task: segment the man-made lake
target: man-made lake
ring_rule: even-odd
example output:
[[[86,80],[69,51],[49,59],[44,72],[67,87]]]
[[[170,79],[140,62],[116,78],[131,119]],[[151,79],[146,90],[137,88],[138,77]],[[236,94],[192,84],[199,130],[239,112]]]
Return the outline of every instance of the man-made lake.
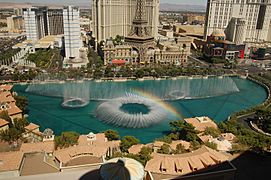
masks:
[[[185,79],[153,81],[155,80],[141,81],[113,82],[100,82],[90,81],[76,82],[54,83],[47,83],[27,85],[16,85],[14,89],[20,95],[26,96],[29,101],[29,121],[40,125],[41,132],[46,128],[51,128],[57,135],[64,131],[75,131],[82,134],[86,134],[90,132],[97,133],[109,129],[117,130],[121,136],[130,135],[137,137],[143,143],[147,143],[152,141],[156,138],[163,136],[165,132],[170,131],[169,122],[173,120],[178,120],[187,117],[204,116],[208,116],[218,122],[225,120],[234,112],[254,106],[264,102],[267,97],[267,92],[263,87],[251,81],[234,77],[229,77],[217,78],[199,79]],[[143,121],[145,116],[151,109],[144,109],[145,105],[137,103],[142,98],[148,99],[153,103],[157,104],[167,112],[166,117],[149,126],[145,128],[137,128],[117,127],[115,123],[106,124],[98,119],[97,112],[97,107],[104,103],[108,104],[112,99],[131,96],[138,98],[118,109],[122,112],[129,114],[132,123],[138,120]],[[79,98],[89,102],[84,107],[76,108],[62,108],[61,103],[71,98]],[[106,106],[105,112],[114,116],[114,112],[110,112],[111,108],[115,110],[114,106]],[[125,122],[125,118],[118,117],[121,123]],[[103,112],[103,108],[99,113]]]

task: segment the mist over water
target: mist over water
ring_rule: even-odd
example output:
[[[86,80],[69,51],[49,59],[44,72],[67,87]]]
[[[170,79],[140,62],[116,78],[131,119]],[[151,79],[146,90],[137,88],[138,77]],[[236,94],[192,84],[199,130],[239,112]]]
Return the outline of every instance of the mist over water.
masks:
[[[219,96],[228,94],[233,93],[240,92],[237,86],[231,77],[223,77],[221,78],[213,77],[206,79],[189,79],[167,80],[156,81],[152,80],[148,81],[138,81],[116,82],[97,82],[93,81],[73,82],[66,82],[60,81],[63,83],[50,82],[42,80],[43,81],[37,81],[27,87],[26,92],[37,94],[45,96],[61,97],[65,100],[72,98],[80,98],[86,100],[108,100],[116,98],[121,97],[127,93],[131,93],[136,94],[142,92],[150,94],[162,100],[196,99]]]

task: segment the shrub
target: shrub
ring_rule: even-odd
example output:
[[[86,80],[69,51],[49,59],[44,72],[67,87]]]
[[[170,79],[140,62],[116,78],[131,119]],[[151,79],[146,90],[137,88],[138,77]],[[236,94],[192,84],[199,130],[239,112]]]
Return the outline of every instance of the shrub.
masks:
[[[120,139],[120,137],[117,131],[112,130],[108,130],[104,132],[106,137],[109,141],[118,140]]]
[[[59,148],[66,148],[70,146],[75,145],[78,143],[79,134],[75,132],[62,132],[62,134],[61,135],[56,137],[55,140],[55,145],[56,149]]]
[[[171,150],[170,151],[170,146],[169,145],[165,143],[165,144],[162,145],[160,149],[159,148],[157,152],[163,154],[170,154]]]
[[[128,149],[132,146],[138,144],[140,141],[136,138],[132,136],[124,136],[121,141],[120,148],[122,152],[128,152]]]

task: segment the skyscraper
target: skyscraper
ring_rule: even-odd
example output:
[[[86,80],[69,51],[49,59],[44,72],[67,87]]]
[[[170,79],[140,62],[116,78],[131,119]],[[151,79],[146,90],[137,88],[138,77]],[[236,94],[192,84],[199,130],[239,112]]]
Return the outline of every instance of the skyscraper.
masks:
[[[64,31],[65,51],[65,57],[70,59],[74,59],[79,57],[80,39],[80,24],[79,13],[79,9],[78,7],[70,6],[66,6],[68,7],[64,7],[63,12],[64,27]]]
[[[27,8],[23,9],[24,15],[26,33],[27,39],[31,40],[36,41],[48,35],[59,35],[64,34],[63,21],[63,9],[49,9],[46,7],[30,7],[32,8]]]
[[[232,41],[236,43],[251,42],[262,42],[267,40],[270,25],[271,15],[271,0],[208,0],[207,5],[206,19],[205,28],[205,39],[209,35],[215,30],[221,30],[225,31],[227,38]]]
[[[63,19],[63,9],[48,9],[48,19],[49,31],[50,35],[57,35],[64,34]]]
[[[25,26],[27,39],[29,40],[36,41],[47,35],[48,35],[48,30],[47,11],[47,7],[33,7],[29,8],[23,9],[24,13]]]
[[[8,31],[12,33],[17,32],[18,32],[22,31],[23,27],[23,17],[21,16],[12,15],[11,17],[7,17],[7,23]]]
[[[116,35],[127,36],[132,28],[132,22],[134,18],[136,10],[136,0],[109,0],[105,1],[101,0],[93,0],[92,7],[93,31],[94,35],[96,38],[97,42],[108,39],[108,38],[113,37],[113,39]],[[146,0],[146,19],[148,23],[147,25],[150,29],[150,33],[152,37],[157,37],[158,33],[158,29],[159,21],[158,22],[159,14],[159,0]]]

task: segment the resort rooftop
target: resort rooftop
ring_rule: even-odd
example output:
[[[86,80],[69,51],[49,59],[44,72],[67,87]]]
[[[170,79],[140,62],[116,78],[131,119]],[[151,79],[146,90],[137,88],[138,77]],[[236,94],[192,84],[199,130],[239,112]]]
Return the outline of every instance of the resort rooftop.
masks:
[[[25,127],[25,130],[29,131],[33,131],[39,128],[40,126],[33,123],[31,123]]]
[[[13,151],[15,152],[4,152],[0,154],[0,172],[4,171],[8,171],[19,170],[23,157],[24,154],[23,153],[18,151]]]
[[[9,91],[3,91],[5,92],[0,92],[0,102],[4,102],[8,103],[15,102],[15,100],[12,95]]]
[[[146,145],[140,144],[135,145],[131,146],[128,150],[129,153],[133,154],[137,154],[142,150],[140,149]]]
[[[8,124],[9,124],[9,122],[1,118],[0,119],[0,127],[2,127]]]
[[[13,87],[13,85],[0,85],[0,91],[11,91],[11,90]]]
[[[145,169],[146,171],[150,171],[152,173],[164,174],[175,175],[183,175],[202,169],[221,163],[228,160],[228,158],[223,154],[216,151],[205,146],[204,146],[199,149],[198,149],[193,152],[175,155],[169,155],[153,153],[153,159],[147,162]]]
[[[211,127],[216,129],[218,128],[215,122],[208,117],[196,117],[194,118],[188,118],[184,119],[184,121],[194,126],[197,131],[201,132],[206,131],[204,130],[208,127]]]
[[[33,153],[40,152],[53,153],[53,152],[55,148],[55,146],[54,141],[43,141],[45,142],[31,143],[22,143],[20,150],[21,152],[26,153]]]
[[[16,118],[20,118],[22,117],[21,112],[22,114],[22,110],[16,106],[16,101],[13,96],[11,92],[9,91],[11,90],[13,86],[11,85],[0,85],[0,114],[3,111],[7,111],[9,116],[13,119]]]
[[[9,116],[18,115],[16,114],[21,114],[22,112],[22,110],[16,106],[15,102],[13,102],[9,104],[9,108],[7,109],[3,109],[7,111],[8,111]],[[1,113],[1,109],[0,111]]]
[[[97,146],[90,146],[85,145],[81,146],[75,146],[63,149],[56,150],[54,153],[54,155],[64,166],[70,162],[72,160],[81,156],[89,156],[97,158],[101,158],[106,154],[108,149],[107,147]]]

